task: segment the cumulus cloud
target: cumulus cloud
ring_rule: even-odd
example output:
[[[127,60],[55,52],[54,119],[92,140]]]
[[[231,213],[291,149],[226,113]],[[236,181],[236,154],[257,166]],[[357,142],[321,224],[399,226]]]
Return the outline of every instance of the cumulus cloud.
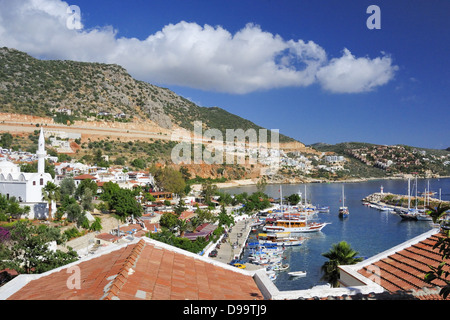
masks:
[[[334,58],[327,65],[322,67],[317,73],[317,79],[326,90],[337,93],[353,93],[370,91],[377,87],[385,84],[393,78],[394,74],[398,67],[392,65],[392,59],[388,56],[378,57],[374,59],[366,58],[355,58],[348,49],[344,49],[342,58]]]
[[[293,40],[285,40],[279,36],[262,30],[260,26],[249,23],[233,35],[221,26],[201,26],[196,23],[183,21],[165,26],[159,31],[148,36],[145,40],[117,37],[117,30],[110,26],[89,29],[73,30],[67,27],[68,11],[69,4],[59,0],[0,0],[0,45],[15,48],[41,58],[115,63],[124,66],[135,78],[157,84],[186,86],[200,89],[241,94],[261,90],[284,87],[304,87],[318,83],[326,90],[338,93],[352,93],[368,91],[385,84],[393,78],[396,68],[388,56],[373,59],[367,58],[355,58],[346,48],[342,57],[328,60],[325,50],[313,41]]]

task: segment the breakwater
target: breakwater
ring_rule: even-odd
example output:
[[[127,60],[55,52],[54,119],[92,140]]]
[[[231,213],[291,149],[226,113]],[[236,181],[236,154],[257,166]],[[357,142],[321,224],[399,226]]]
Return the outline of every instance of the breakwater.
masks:
[[[408,208],[408,201],[411,206],[415,206],[417,201],[417,207],[420,209],[424,209],[428,206],[432,207],[436,207],[440,203],[450,205],[450,201],[443,200],[424,195],[420,196],[411,196],[399,194],[381,192],[377,192],[369,195],[363,198],[362,201],[368,203],[380,206],[388,206],[394,209],[397,208]]]

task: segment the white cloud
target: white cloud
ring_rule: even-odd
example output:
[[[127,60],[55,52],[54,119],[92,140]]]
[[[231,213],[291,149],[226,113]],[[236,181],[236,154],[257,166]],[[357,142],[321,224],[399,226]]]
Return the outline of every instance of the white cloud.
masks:
[[[377,87],[385,84],[393,78],[395,72],[399,67],[393,66],[391,58],[387,56],[379,57],[374,59],[364,58],[355,58],[348,49],[344,49],[342,58],[335,58],[330,61],[328,65],[323,66],[317,73],[317,78],[324,89],[337,93],[356,93],[370,91]]]
[[[144,40],[133,38],[118,38],[116,30],[109,26],[88,30],[83,29],[78,31],[67,28],[67,12],[68,4],[59,0],[0,0],[0,45],[15,48],[41,58],[66,59],[120,64],[138,79],[157,84],[186,86],[200,89],[234,93],[245,93],[260,90],[292,86],[303,87],[318,83],[327,90],[340,93],[369,91],[392,80],[396,68],[389,57],[371,59],[367,58],[354,58],[347,49],[341,58],[328,61],[326,51],[313,41],[293,40],[286,41],[279,36],[263,31],[258,25],[248,24],[234,35],[220,26],[201,26],[196,23],[181,22],[167,25],[160,31],[150,35]]]

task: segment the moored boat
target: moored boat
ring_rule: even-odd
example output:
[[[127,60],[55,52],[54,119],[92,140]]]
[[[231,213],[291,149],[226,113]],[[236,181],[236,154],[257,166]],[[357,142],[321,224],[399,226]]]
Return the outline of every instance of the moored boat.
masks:
[[[340,217],[344,218],[349,216],[349,211],[348,207],[345,206],[345,200],[344,189],[344,185],[342,185],[342,205],[339,209],[339,217]]]
[[[288,272],[288,275],[292,277],[305,277],[307,273],[306,271],[291,271],[293,272]]]
[[[330,211],[330,210],[329,206],[321,206],[317,208],[317,211],[321,213],[329,213]]]
[[[430,217],[428,214],[424,213],[420,213],[418,214],[417,215],[417,220],[420,221],[432,221],[431,215]]]
[[[299,237],[294,237],[290,236],[290,233],[275,233],[273,234],[259,234],[259,241],[260,245],[275,245],[283,247],[292,246],[298,246],[302,244],[303,240],[303,238]]]
[[[298,233],[317,232],[322,230],[328,223],[321,223],[309,222],[305,219],[306,220],[287,220],[281,219],[276,221],[271,225],[267,225],[263,227],[263,231],[268,232],[287,232]]]
[[[289,264],[285,263],[287,264],[277,263],[272,266],[272,270],[276,271],[281,272],[285,271],[289,269]]]

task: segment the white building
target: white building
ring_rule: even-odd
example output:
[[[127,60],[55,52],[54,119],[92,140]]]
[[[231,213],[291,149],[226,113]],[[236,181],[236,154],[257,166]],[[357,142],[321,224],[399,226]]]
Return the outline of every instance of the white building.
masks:
[[[17,165],[9,161],[0,161],[0,193],[4,195],[8,198],[15,197],[21,204],[30,206],[31,210],[28,218],[35,219],[33,218],[40,219],[45,218],[48,213],[47,202],[43,201],[42,192],[43,187],[50,181],[54,182],[50,174],[45,172],[45,158],[46,154],[45,147],[45,142],[42,127],[39,138],[39,145],[36,153],[38,160],[38,169],[36,173],[26,173],[20,172],[20,167]]]

